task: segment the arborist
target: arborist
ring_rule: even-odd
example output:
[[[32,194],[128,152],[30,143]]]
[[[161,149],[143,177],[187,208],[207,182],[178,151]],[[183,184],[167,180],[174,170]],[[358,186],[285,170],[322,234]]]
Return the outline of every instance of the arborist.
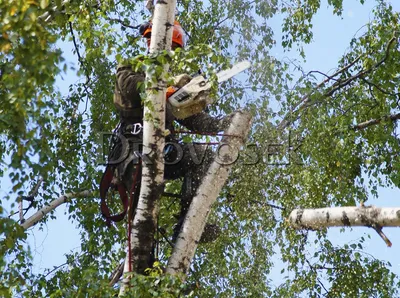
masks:
[[[184,177],[181,194],[181,210],[178,223],[174,228],[174,242],[178,234],[193,197],[212,159],[213,152],[201,145],[187,144],[180,144],[175,137],[173,122],[176,121],[191,131],[216,133],[225,129],[229,124],[230,116],[221,119],[212,117],[203,111],[184,118],[185,116],[178,118],[174,115],[172,106],[166,98],[166,128],[172,133],[166,137],[166,146],[164,152],[166,161],[165,165],[164,178],[170,180]],[[141,91],[139,87],[145,80],[145,74],[141,72],[134,72],[131,65],[119,65],[117,69],[114,98],[114,103],[120,115],[120,122],[118,133],[126,137],[132,142],[141,143],[142,137],[141,129],[143,122],[144,109],[142,100],[140,95]],[[120,160],[118,165],[108,172],[108,179],[103,178],[103,196],[108,191],[104,189],[113,181],[114,186],[118,188],[120,195],[128,190],[133,181],[138,179],[134,174],[131,158],[125,158],[124,162]],[[180,24],[176,20],[173,26],[172,50],[185,47],[184,32]],[[167,97],[186,84],[191,81],[192,77],[186,74],[174,77],[174,85],[167,92]],[[146,38],[148,47],[150,47],[152,28],[151,22],[145,22],[139,29],[141,35]],[[109,157],[110,161],[120,158],[122,146],[114,146],[114,153]],[[102,203],[102,214],[110,218],[108,207]],[[204,155],[204,159],[200,164],[197,159]],[[173,141],[175,146],[167,145]],[[134,151],[130,145],[130,154]],[[202,92],[202,96],[208,95]],[[177,150],[178,146],[183,150]],[[122,215],[126,214],[126,209]]]

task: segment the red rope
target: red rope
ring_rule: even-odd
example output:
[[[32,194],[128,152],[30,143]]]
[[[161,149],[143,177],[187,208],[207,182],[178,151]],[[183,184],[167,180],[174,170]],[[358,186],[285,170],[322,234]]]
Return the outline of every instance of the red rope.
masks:
[[[201,135],[218,136],[225,136],[236,137],[240,137],[242,136],[230,134],[219,133],[209,132],[201,132],[193,131],[179,130],[175,130],[174,133],[185,134],[194,134]]]
[[[218,145],[221,143],[219,142],[195,142],[192,144],[201,145]]]
[[[129,266],[128,264],[129,272],[132,272],[132,260],[131,245],[131,241],[132,217],[134,196],[133,193],[136,186],[138,175],[139,177],[140,168],[141,164],[139,161],[139,163],[136,167],[136,169],[133,180],[132,187],[130,193],[130,200],[128,214],[128,258]]]

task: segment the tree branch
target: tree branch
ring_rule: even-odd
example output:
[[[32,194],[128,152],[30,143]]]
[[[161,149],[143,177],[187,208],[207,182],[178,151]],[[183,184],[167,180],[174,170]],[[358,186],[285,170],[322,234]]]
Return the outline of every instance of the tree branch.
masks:
[[[124,266],[124,262],[121,262],[115,270],[114,270],[109,279],[110,280],[109,284],[110,286],[114,286],[118,281],[121,277],[123,273]]]
[[[400,119],[400,113],[396,113],[398,114],[386,115],[380,118],[374,119],[369,120],[358,124],[351,127],[354,130],[362,130],[370,126],[379,124],[380,123],[384,121],[390,120],[394,122]]]
[[[79,198],[91,196],[92,192],[86,190],[79,193],[72,193],[64,195],[52,201],[49,205],[45,206],[41,209],[31,216],[23,223],[21,225],[25,230],[31,227],[44,218],[44,216],[62,204],[69,202],[71,198]]]
[[[400,93],[392,93],[387,91],[383,89],[378,85],[372,82],[371,82],[364,78],[361,78],[367,85],[372,86],[379,90],[382,93],[387,95],[396,96],[400,95]]]
[[[86,68],[85,63],[80,54],[76,39],[72,25],[72,22],[69,22],[69,26],[71,35],[73,40],[74,47],[78,57],[78,60],[80,64],[84,71],[86,77],[86,81],[83,85],[84,88],[86,93],[86,98],[87,96],[86,102],[85,109],[82,114],[86,113],[89,98],[89,94],[88,85],[90,83],[91,79],[89,73]]]
[[[372,206],[362,206],[358,207],[339,207],[331,208],[309,209],[296,209],[291,212],[287,221],[292,228],[299,229],[312,229],[316,230],[330,227],[357,226],[361,226],[374,228],[386,243],[389,247],[392,244],[382,232],[382,227],[400,227],[400,208],[383,208]]]
[[[137,29],[135,30],[139,29],[140,25],[132,26],[134,25],[126,24],[123,20],[116,18],[112,18],[108,17],[106,18],[110,21],[113,21],[118,23],[124,27],[130,28],[133,29]]]
[[[322,95],[320,100],[316,101],[311,101],[311,95],[318,89],[338,75],[346,71],[361,59],[363,55],[359,55],[355,60],[338,71],[337,72],[320,83],[310,92],[304,96],[302,98],[287,114],[278,126],[278,130],[282,130],[286,128],[296,120],[299,118],[291,119],[293,117],[292,113],[297,113],[309,107],[318,103],[323,99],[333,95],[337,91],[342,88],[348,85],[355,80],[363,77],[367,74],[371,72],[380,66],[386,61],[389,56],[390,49],[393,43],[397,40],[396,37],[392,37],[387,44],[384,57],[369,69],[365,69],[350,77],[343,81],[338,80],[331,86],[329,90]]]

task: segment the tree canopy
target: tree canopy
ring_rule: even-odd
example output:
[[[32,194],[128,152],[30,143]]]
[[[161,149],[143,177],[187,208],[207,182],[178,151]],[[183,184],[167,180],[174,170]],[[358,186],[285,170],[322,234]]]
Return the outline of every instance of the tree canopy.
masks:
[[[399,297],[399,280],[388,264],[364,253],[364,239],[353,245],[335,246],[324,231],[294,231],[285,221],[292,209],[355,205],[377,196],[377,187],[400,187],[399,141],[396,121],[400,119],[399,102],[399,14],[387,1],[376,0],[369,22],[351,40],[332,73],[323,73],[318,70],[306,72],[300,66],[274,56],[274,49],[278,44],[286,51],[297,51],[305,61],[308,55],[303,46],[313,42],[313,19],[324,4],[339,18],[343,12],[344,0],[329,0],[323,3],[317,0],[285,1],[273,0],[177,1],[177,18],[187,32],[187,46],[185,50],[148,57],[137,27],[151,17],[141,1],[35,1],[5,0],[0,3],[0,135],[1,176],[9,175],[13,191],[1,196],[0,205],[0,269],[1,273],[0,296],[42,297],[112,297],[117,290],[109,285],[109,277],[125,256],[126,227],[123,223],[107,229],[99,211],[98,186],[104,167],[99,163],[101,152],[107,145],[103,132],[111,132],[119,121],[112,102],[114,78],[117,63],[128,59],[140,69],[155,63],[162,65],[168,60],[172,74],[195,73],[200,68],[208,77],[237,61],[246,59],[252,62],[251,70],[215,88],[216,103],[210,107],[211,114],[226,114],[244,106],[252,112],[254,119],[249,139],[210,215],[210,221],[219,225],[223,232],[215,242],[199,246],[185,286],[163,274],[161,268],[171,254],[170,244],[159,235],[159,264],[146,276],[135,276],[131,290],[135,297],[172,297],[192,293],[198,297]],[[9,217],[5,209],[13,203],[12,212],[27,189],[33,189],[40,176],[44,181],[35,197],[32,213],[63,194],[88,190],[94,193],[88,198],[71,199],[68,203],[68,216],[80,228],[81,252],[66,255],[66,266],[38,274],[31,272],[32,256],[25,242],[27,235],[17,217]],[[67,95],[61,94],[55,84],[56,76],[70,70],[60,42],[72,43],[80,67],[75,70],[82,80],[70,86]],[[171,237],[179,207],[171,198],[162,197],[159,222],[167,238]],[[282,284],[271,284],[269,275],[274,266],[273,258],[279,254],[288,271],[282,271]],[[179,193],[180,180],[167,184],[167,193]],[[270,24],[278,18],[281,26],[273,29]],[[38,225],[46,224],[46,216]],[[186,135],[185,142],[193,139]]]

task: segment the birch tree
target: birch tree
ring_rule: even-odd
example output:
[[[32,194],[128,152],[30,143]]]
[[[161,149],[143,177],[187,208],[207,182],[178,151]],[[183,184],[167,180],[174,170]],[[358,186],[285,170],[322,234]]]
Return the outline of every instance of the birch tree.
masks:
[[[143,154],[149,157],[142,162],[142,179],[139,202],[135,213],[134,220],[131,233],[131,244],[127,247],[132,249],[128,252],[125,260],[124,273],[135,272],[140,273],[144,273],[145,269],[153,265],[148,261],[153,249],[154,236],[157,228],[157,221],[159,209],[159,199],[162,193],[164,186],[163,176],[164,172],[164,166],[163,149],[165,144],[164,139],[166,135],[165,129],[166,93],[166,75],[169,69],[169,64],[164,64],[160,75],[154,78],[154,73],[156,73],[155,65],[150,65],[146,73],[147,83],[144,115],[143,136]],[[151,41],[149,50],[150,55],[159,53],[163,50],[171,50],[172,34],[175,15],[176,1],[159,1],[155,6]],[[126,293],[129,281],[127,277],[120,291],[120,296]]]
[[[341,245],[329,238],[326,230],[295,229],[286,222],[292,211],[335,207],[342,208],[379,205],[378,187],[399,188],[399,145],[397,133],[398,114],[399,58],[398,46],[399,14],[387,1],[360,1],[359,7],[370,7],[364,27],[353,30],[333,70],[324,64],[313,70],[306,68],[302,61],[309,59],[308,46],[314,42],[316,27],[324,27],[328,36],[336,27],[314,22],[323,10],[337,16],[337,25],[347,18],[344,1],[177,1],[178,19],[187,32],[188,45],[184,51],[154,56],[146,56],[146,46],[139,35],[138,26],[151,17],[142,1],[60,1],[1,1],[0,74],[0,153],[1,157],[0,246],[0,297],[45,297],[115,297],[121,289],[121,264],[126,260],[127,236],[126,222],[108,228],[101,217],[97,190],[102,173],[108,140],[104,138],[119,122],[112,101],[115,68],[121,60],[138,61],[134,57],[140,55],[144,65],[149,66],[157,60],[162,70],[169,64],[169,75],[198,72],[199,67],[212,82],[216,72],[244,59],[252,61],[252,68],[243,74],[212,89],[217,102],[208,108],[214,116],[224,115],[245,107],[253,116],[247,144],[232,166],[228,180],[218,195],[207,216],[207,222],[219,226],[221,233],[214,243],[198,244],[186,239],[193,257],[179,272],[187,271],[183,282],[163,271],[175,273],[170,262],[176,255],[171,240],[179,206],[178,199],[182,181],[168,182],[158,204],[146,204],[146,193],[159,191],[161,180],[151,177],[156,188],[143,189],[141,213],[155,215],[159,209],[156,230],[153,216],[146,217],[152,229],[145,239],[136,236],[144,233],[139,222],[135,223],[133,238],[144,251],[134,257],[141,261],[150,248],[143,243],[153,236],[157,244],[158,262],[144,274],[131,275],[127,294],[136,297],[173,297],[192,294],[198,297],[397,297],[399,280],[389,263],[367,253],[366,237],[355,235],[358,241]],[[94,195],[82,198],[71,195],[65,209],[71,223],[79,229],[81,237],[80,252],[66,252],[64,260],[45,270],[32,270],[34,261],[26,239],[35,229],[22,227],[18,203],[22,202],[23,218],[27,220],[41,210],[50,211],[37,222],[35,228],[57,229],[55,215],[49,207],[65,194],[78,194],[86,191]],[[206,142],[216,150],[224,136],[210,136],[205,132],[189,132],[177,129],[185,142]],[[26,200],[39,180],[44,179],[32,202]],[[61,94],[59,81],[77,76]],[[385,246],[376,233],[370,228],[372,239]],[[71,64],[68,47],[72,48],[75,64]],[[283,271],[275,267],[278,259],[283,261]],[[197,228],[196,242],[204,221]],[[113,210],[120,208],[116,197]],[[325,49],[327,61],[332,49]],[[288,52],[279,56],[281,48]]]

